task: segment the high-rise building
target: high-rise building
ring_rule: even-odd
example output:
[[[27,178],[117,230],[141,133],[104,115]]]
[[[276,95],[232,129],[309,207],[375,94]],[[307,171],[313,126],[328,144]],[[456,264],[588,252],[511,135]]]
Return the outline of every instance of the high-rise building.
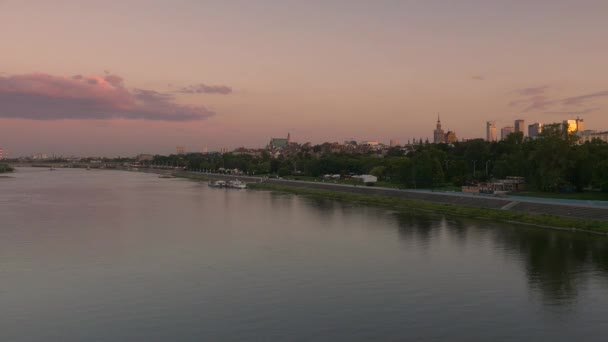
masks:
[[[514,121],[514,131],[517,132],[522,132],[523,136],[526,136],[525,123],[526,122],[522,119],[518,119]]]
[[[585,130],[584,127],[584,120],[577,117],[578,118],[574,119],[564,120],[563,123],[564,130],[567,130],[568,134],[569,133],[583,132]]]
[[[3,150],[0,146],[0,160],[4,159],[3,158]]]
[[[400,145],[399,141],[396,139],[390,139],[389,146],[391,147],[395,147]]]
[[[439,116],[439,114],[438,113],[438,118],[436,126],[436,128],[434,131],[434,143],[444,143],[445,141],[445,134],[442,128],[441,129],[441,124]]]
[[[452,144],[458,141],[457,137],[455,132],[451,131],[448,131],[445,135],[445,142],[449,144]]]
[[[512,126],[506,126],[501,129],[501,140],[505,140],[508,136],[510,134],[514,132],[514,127]]]
[[[177,146],[176,148],[176,152],[178,155],[182,155],[185,154],[185,147],[183,146]]]
[[[497,141],[497,129],[496,131],[495,123],[491,121],[488,121],[486,124],[486,140],[491,142],[493,141]]]
[[[542,131],[542,124],[538,123],[535,123],[528,126],[528,136],[531,138],[536,138]]]
[[[582,132],[585,131],[584,122],[584,120],[578,117],[575,119],[577,126],[577,130],[578,132]]]

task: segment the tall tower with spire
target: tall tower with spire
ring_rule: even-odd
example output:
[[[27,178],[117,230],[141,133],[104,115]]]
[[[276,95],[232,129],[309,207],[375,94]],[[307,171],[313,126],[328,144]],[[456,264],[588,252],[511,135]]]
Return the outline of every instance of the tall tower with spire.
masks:
[[[436,128],[434,131],[434,143],[444,143],[445,141],[445,134],[441,126],[440,118],[438,113]]]

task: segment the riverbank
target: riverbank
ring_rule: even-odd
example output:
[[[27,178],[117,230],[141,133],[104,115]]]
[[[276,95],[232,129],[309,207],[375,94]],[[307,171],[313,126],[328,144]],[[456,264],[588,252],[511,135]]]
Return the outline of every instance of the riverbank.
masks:
[[[547,228],[608,234],[608,223],[594,220],[586,220],[566,218],[543,214],[532,214],[492,209],[450,204],[391,198],[385,196],[356,194],[314,189],[301,188],[264,183],[253,183],[248,186],[253,189],[269,190],[322,198],[347,201],[368,205],[378,206],[405,212],[431,212],[454,216],[530,225]]]
[[[402,191],[396,191],[388,192],[383,189],[362,186],[356,187],[338,186],[334,184],[300,182],[280,180],[265,180],[261,182],[259,178],[240,176],[241,179],[254,181],[247,184],[250,189],[277,191],[321,198],[326,198],[382,207],[403,212],[417,212],[436,213],[446,215],[529,225],[546,228],[608,234],[608,221],[604,220],[575,217],[566,217],[538,212],[530,212],[510,210],[521,203],[512,201],[508,199],[484,198],[463,198],[456,196],[441,196],[441,194],[430,194]],[[229,176],[201,174],[183,172],[175,175],[179,177],[197,180],[207,180],[217,178],[234,178]],[[566,206],[549,204],[541,204],[556,212],[560,212],[566,210],[589,210],[591,208]],[[530,205],[537,210],[543,210],[540,204]],[[608,211],[608,209],[594,209],[598,211]]]

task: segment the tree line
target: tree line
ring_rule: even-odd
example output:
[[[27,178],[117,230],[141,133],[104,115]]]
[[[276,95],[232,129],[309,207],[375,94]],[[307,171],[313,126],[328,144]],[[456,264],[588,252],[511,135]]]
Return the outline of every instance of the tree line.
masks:
[[[373,174],[383,181],[409,188],[429,188],[450,184],[458,186],[513,176],[524,176],[528,185],[540,191],[559,192],[582,191],[586,189],[598,189],[608,192],[608,144],[599,140],[577,145],[578,138],[564,130],[561,123],[543,126],[543,132],[535,139],[525,138],[521,132],[512,133],[504,141],[490,142],[480,139],[450,144],[439,144],[419,143],[407,155],[401,147],[394,147],[383,155],[373,153],[334,153],[324,150],[323,145],[302,146],[298,152],[287,157],[281,156],[274,158],[266,151],[258,156],[230,153],[194,154],[162,156],[155,156],[151,164],[180,166],[193,170],[239,169],[246,173],[255,175],[274,174],[282,177],[290,175],[317,177],[327,174]]]

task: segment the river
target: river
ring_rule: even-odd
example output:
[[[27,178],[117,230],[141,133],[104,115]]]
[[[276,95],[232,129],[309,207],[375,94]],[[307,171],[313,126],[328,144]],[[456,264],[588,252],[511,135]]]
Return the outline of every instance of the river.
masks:
[[[156,175],[118,171],[20,168],[9,178],[0,179],[0,341],[450,341],[573,341],[605,341],[608,331],[608,241],[605,237],[472,220],[401,214],[379,208],[263,191],[218,189],[184,179],[159,179]]]

